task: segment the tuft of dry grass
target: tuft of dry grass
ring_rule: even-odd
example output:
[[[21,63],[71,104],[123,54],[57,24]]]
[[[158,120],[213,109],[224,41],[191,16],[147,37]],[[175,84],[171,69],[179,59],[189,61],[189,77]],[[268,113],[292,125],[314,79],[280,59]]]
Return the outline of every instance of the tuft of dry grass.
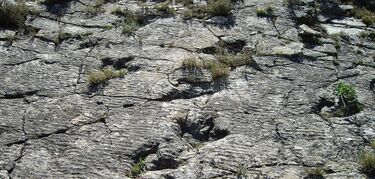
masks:
[[[222,78],[224,78],[228,76],[229,74],[229,70],[228,66],[225,65],[217,62],[211,62],[207,64],[207,67],[210,71],[212,75],[212,78],[215,80]]]
[[[229,16],[231,13],[231,9],[232,11],[233,7],[231,0],[210,0],[207,5],[206,10],[209,15],[214,16]]]
[[[105,83],[107,80],[115,78],[122,78],[125,76],[125,72],[122,70],[112,70],[108,68],[98,71],[96,71],[89,73],[88,77],[88,81],[90,85],[99,85]]]
[[[183,61],[182,66],[184,68],[196,70],[199,69],[208,69],[211,73],[213,79],[215,80],[221,78],[227,77],[229,74],[229,67],[226,65],[216,61],[213,61],[203,62],[193,58],[188,58]]]

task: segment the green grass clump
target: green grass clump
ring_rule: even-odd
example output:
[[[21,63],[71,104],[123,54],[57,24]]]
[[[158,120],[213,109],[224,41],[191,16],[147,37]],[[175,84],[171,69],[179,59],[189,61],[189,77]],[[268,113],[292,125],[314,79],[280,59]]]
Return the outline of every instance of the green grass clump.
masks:
[[[360,19],[368,26],[375,26],[375,13],[367,9],[362,7],[363,8],[355,8],[353,11],[354,16]]]
[[[348,116],[357,113],[361,111],[363,107],[361,103],[358,101],[356,92],[353,86],[347,84],[341,81],[337,85],[335,94],[339,99],[339,106],[340,106],[337,112],[336,111],[336,115],[341,117],[344,116]]]
[[[368,175],[373,176],[375,175],[375,154],[370,152],[363,152],[359,157],[359,162],[361,166],[361,170]]]
[[[8,3],[4,2],[0,8],[0,27],[7,28],[24,28],[27,15],[29,14],[29,10],[28,9],[23,1],[19,1],[21,2],[17,2],[15,5]]]
[[[140,25],[133,19],[129,20],[125,20],[122,24],[123,32],[125,34],[130,34],[134,32],[134,31],[140,27]]]
[[[274,16],[274,9],[273,7],[269,5],[270,6],[268,6],[264,8],[259,8],[256,10],[257,16],[262,17],[267,17],[269,18]]]
[[[130,173],[130,174],[132,177],[136,177],[140,175],[141,173],[145,171],[146,167],[145,166],[144,160],[142,159],[140,159],[136,164],[132,166]]]
[[[231,0],[210,0],[207,5],[206,10],[207,13],[212,16],[229,16],[233,7]]]
[[[158,5],[155,6],[155,9],[159,12],[161,12],[167,15],[168,16],[174,16],[176,13],[176,11],[168,5],[170,4],[166,2],[167,3],[162,3]]]
[[[125,76],[125,72],[122,70],[112,70],[108,68],[98,71],[92,72],[88,75],[88,81],[90,85],[99,85],[104,83],[110,79],[117,78],[121,78]]]

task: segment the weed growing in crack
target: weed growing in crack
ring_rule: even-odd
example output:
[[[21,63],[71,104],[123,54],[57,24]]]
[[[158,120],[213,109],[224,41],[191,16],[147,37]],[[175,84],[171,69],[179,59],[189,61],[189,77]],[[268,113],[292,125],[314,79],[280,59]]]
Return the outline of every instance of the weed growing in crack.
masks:
[[[339,117],[351,115],[357,113],[361,111],[363,107],[363,105],[358,101],[356,92],[353,86],[349,85],[342,81],[339,81],[338,85],[337,85],[335,94],[339,99],[339,108],[336,112],[336,116],[340,116]]]
[[[131,171],[130,169],[130,174],[132,177],[136,177],[140,175],[140,174],[146,170],[146,165],[145,167],[144,159],[140,158],[138,162],[132,166]]]

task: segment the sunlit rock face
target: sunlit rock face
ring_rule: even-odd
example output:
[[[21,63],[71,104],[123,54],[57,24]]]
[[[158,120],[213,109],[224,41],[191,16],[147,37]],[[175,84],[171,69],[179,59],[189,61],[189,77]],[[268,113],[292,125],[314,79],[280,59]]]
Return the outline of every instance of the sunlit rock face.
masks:
[[[26,1],[24,5],[30,11],[26,17],[21,16],[11,28],[0,21],[0,178],[240,178],[365,178],[374,176],[359,163],[359,155],[365,151],[374,153],[369,144],[375,137],[375,30],[366,22],[349,14],[356,6],[308,0],[294,1],[273,0],[209,1],[118,0],[94,1],[90,0],[72,1],[45,0],[41,1]],[[337,94],[339,81],[349,85],[355,90],[357,102],[362,109],[345,111],[350,103]],[[0,7],[15,8],[22,2],[4,1]],[[0,17],[18,18],[2,10]]]

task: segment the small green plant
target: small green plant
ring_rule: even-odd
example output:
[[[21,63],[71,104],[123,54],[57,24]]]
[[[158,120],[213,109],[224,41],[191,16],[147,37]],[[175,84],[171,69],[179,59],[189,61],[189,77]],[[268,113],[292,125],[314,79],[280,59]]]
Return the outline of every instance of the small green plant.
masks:
[[[233,7],[231,0],[210,0],[207,5],[206,10],[207,13],[212,16],[229,16]]]
[[[138,25],[137,21],[133,20],[126,20],[122,23],[123,33],[126,34],[130,34],[134,32],[135,30],[139,28],[139,23]]]
[[[177,13],[176,12],[173,8],[170,7],[168,2],[166,2],[155,6],[155,8],[156,10],[165,14],[168,16],[173,16]]]
[[[98,85],[102,84],[108,80],[110,79],[117,78],[121,78],[125,76],[125,72],[122,70],[112,70],[108,68],[98,71],[92,72],[88,75],[88,81],[90,85]]]
[[[5,0],[0,7],[0,27],[13,28],[25,28],[25,24],[26,18],[29,13],[29,11],[24,2],[22,1],[17,2],[16,4],[12,4],[6,1]]]
[[[145,171],[146,167],[143,159],[141,157],[137,163],[133,165],[131,169],[130,174],[132,177],[136,177],[140,175],[141,173]]]
[[[362,104],[358,102],[357,95],[355,90],[353,86],[349,85],[342,81],[339,81],[338,85],[337,85],[335,94],[339,99],[339,108],[336,113],[336,115],[341,117],[351,115],[360,112],[362,109]]]
[[[375,154],[371,152],[365,151],[366,152],[362,152],[359,157],[359,164],[360,162],[362,172],[370,176],[374,176],[375,174]]]
[[[257,16],[262,17],[267,17],[269,18],[274,17],[274,8],[270,5],[266,6],[268,7],[263,8],[259,8],[256,10]]]

